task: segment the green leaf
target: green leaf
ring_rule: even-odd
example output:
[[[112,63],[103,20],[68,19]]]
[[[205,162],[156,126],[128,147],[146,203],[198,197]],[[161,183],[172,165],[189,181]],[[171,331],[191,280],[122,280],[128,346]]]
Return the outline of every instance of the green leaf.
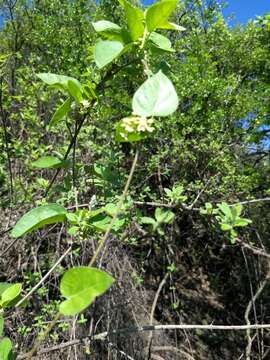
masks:
[[[39,78],[45,83],[48,85],[53,86],[58,88],[67,90],[68,92],[68,81],[72,80],[73,82],[77,84],[78,87],[82,87],[81,86],[80,82],[76,79],[68,76],[55,74],[51,73],[41,73],[37,74],[38,79]]]
[[[244,218],[240,218],[238,219],[237,220],[234,225],[236,227],[244,227],[253,222],[249,219]]]
[[[104,207],[104,211],[109,215],[112,217],[113,217],[115,213],[116,213],[118,209],[118,205],[117,205],[113,203],[109,203]]]
[[[40,169],[53,168],[63,168],[67,166],[67,161],[65,161],[61,160],[56,157],[52,156],[44,156],[33,162],[32,161],[32,166]]]
[[[32,231],[45,226],[45,225],[60,222],[66,221],[66,214],[67,212],[65,208],[57,204],[50,204],[35,208],[31,210],[22,217],[16,224],[11,233],[11,236],[15,238],[20,237]]]
[[[176,51],[172,48],[170,40],[166,37],[162,35],[155,32],[154,32],[149,36],[148,40],[152,46],[153,46],[158,49],[169,52],[173,52]]]
[[[143,217],[139,220],[144,224],[147,224],[155,226],[156,225],[156,221],[152,218],[148,217]]]
[[[6,289],[7,289],[13,285],[13,284],[1,282],[0,285],[0,296],[2,296],[2,295]]]
[[[12,286],[10,286],[2,293],[1,300],[1,306],[4,307],[6,306],[19,296],[21,292],[22,286],[22,285],[18,283],[19,284],[9,284]]]
[[[114,40],[119,41],[122,43],[130,42],[130,36],[125,29],[123,29],[119,26],[116,24],[109,21],[103,20],[93,23],[92,24],[96,32],[97,32],[104,37],[110,40]]]
[[[104,232],[106,231],[111,222],[111,217],[106,215],[100,214],[97,215],[91,218],[89,224],[93,226],[96,230]]]
[[[243,210],[243,208],[242,204],[238,204],[234,206],[236,213],[237,216],[240,216]]]
[[[232,210],[231,208],[227,203],[223,202],[222,203],[217,205],[219,209],[223,212],[223,214],[229,218],[232,218]]]
[[[81,84],[76,81],[74,80],[76,79],[69,79],[67,83],[67,88],[70,95],[76,99],[77,103],[79,103],[83,100],[82,91],[83,88],[82,88]]]
[[[170,22],[166,22],[168,23],[165,23],[158,28],[163,29],[170,30],[183,31],[187,30],[183,27],[177,24]]]
[[[72,236],[76,235],[79,231],[81,229],[77,226],[73,226],[68,229],[68,234]]]
[[[10,358],[11,353],[12,349],[12,343],[10,339],[8,338],[3,338],[0,342],[0,360],[9,360]]]
[[[104,41],[100,41],[95,45],[94,52],[94,59],[98,68],[102,68],[110,63],[120,55],[124,48],[123,44],[121,42],[117,41],[111,41],[108,40]]]
[[[0,339],[2,337],[4,328],[4,320],[2,316],[0,316]]]
[[[78,267],[67,271],[64,275],[61,281],[60,285],[60,289],[61,293],[67,300],[63,301],[60,305],[60,312],[64,315],[75,315],[86,309],[94,300],[98,296],[102,295],[113,284],[114,280],[112,277],[105,272],[95,268],[87,267]]]
[[[221,228],[223,231],[227,231],[232,230],[233,227],[229,224],[225,223],[223,223],[221,224]]]
[[[121,29],[122,30],[120,26],[112,22],[105,20],[100,20],[102,21],[94,22],[92,24],[96,32],[101,33],[103,33],[105,36],[107,32],[108,34],[115,33],[121,33]]]
[[[146,117],[157,116],[167,116],[175,112],[178,106],[178,98],[174,87],[171,81],[160,71],[144,82],[141,86],[136,92],[133,98],[132,108],[134,113],[138,115]]]
[[[56,111],[53,116],[49,124],[49,128],[50,128],[55,125],[62,120],[67,116],[71,109],[72,99],[69,97]]]
[[[175,10],[178,3],[178,0],[165,0],[156,3],[149,7],[146,12],[146,23],[148,31],[151,32],[161,27],[166,25],[168,23],[168,19],[170,16],[174,11]]]
[[[139,8],[134,6],[129,2],[125,0],[122,1],[125,12],[125,13],[129,30],[132,40],[135,41],[142,37],[144,33],[144,23],[143,25],[144,17],[144,12]]]
[[[155,213],[155,217],[158,223],[164,223],[168,224],[168,223],[172,222],[175,216],[175,215],[172,211],[168,210],[164,210],[160,208],[156,208]]]

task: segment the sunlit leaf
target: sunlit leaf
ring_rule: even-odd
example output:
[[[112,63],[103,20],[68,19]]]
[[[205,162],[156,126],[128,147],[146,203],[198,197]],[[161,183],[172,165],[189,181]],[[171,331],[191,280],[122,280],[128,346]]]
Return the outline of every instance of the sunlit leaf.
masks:
[[[120,33],[121,31],[121,27],[118,25],[112,22],[105,20],[100,20],[102,21],[94,22],[92,24],[96,32],[101,33],[105,33],[106,35],[106,32],[112,33],[112,32],[116,33]]]
[[[16,224],[11,232],[11,236],[15,238],[22,236],[32,231],[45,226],[46,225],[65,221],[66,217],[66,212],[67,212],[65,208],[57,204],[50,204],[35,208],[31,210],[22,217]]]
[[[12,343],[10,339],[8,338],[3,338],[0,342],[0,359],[3,360],[9,360],[11,355],[12,349]]]
[[[174,11],[175,10],[178,3],[178,0],[164,0],[159,2],[158,2],[149,7],[146,12],[146,23],[148,31],[151,32],[163,26],[168,23],[168,19],[170,16]]]
[[[78,267],[67,271],[64,275],[61,281],[60,288],[61,293],[67,300],[63,301],[60,305],[60,312],[64,315],[75,315],[86,309],[95,299],[98,296],[102,295],[113,284],[114,280],[112,277],[105,272],[95,268],[87,267]]]
[[[19,296],[21,292],[22,287],[21,284],[10,284],[10,286],[2,293],[1,298],[1,306],[4,307],[6,306]]]
[[[183,27],[177,24],[170,22],[166,22],[168,23],[164,23],[164,24],[158,27],[161,29],[172,30],[180,31],[184,31],[187,30]]]
[[[137,115],[148,117],[153,116],[167,116],[175,112],[178,106],[178,98],[174,87],[172,83],[167,76],[166,76],[160,71],[144,82],[141,86],[136,92],[133,98],[132,109],[133,107],[133,112]]]
[[[143,25],[144,17],[144,13],[140,8],[136,7],[129,2],[125,0],[121,0],[121,4],[125,11],[125,13],[129,30],[132,40],[135,41],[142,37],[144,32],[144,23]]]
[[[45,83],[48,85],[53,86],[64,89],[68,91],[68,81],[70,81],[70,80],[77,84],[78,87],[82,87],[81,86],[80,82],[76,79],[72,77],[50,73],[38,73],[37,76],[40,79]]]
[[[148,40],[152,46],[154,46],[159,49],[165,51],[169,52],[173,52],[176,51],[172,48],[170,40],[166,37],[162,35],[155,32],[152,32]]]
[[[112,41],[107,40],[103,41],[99,41],[95,46],[94,51],[94,59],[96,63],[96,64],[100,69],[107,65],[117,58],[121,53],[124,48],[124,46],[121,42],[117,41]]]
[[[73,97],[74,97],[78,104],[79,103],[83,100],[82,92],[82,88],[83,89],[80,83],[79,83],[73,79],[69,79],[67,83],[67,87],[69,94]]]

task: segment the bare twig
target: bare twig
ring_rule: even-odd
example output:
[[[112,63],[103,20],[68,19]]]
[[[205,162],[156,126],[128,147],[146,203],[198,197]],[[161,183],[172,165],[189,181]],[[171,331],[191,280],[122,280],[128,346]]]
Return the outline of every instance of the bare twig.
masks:
[[[77,345],[84,343],[84,339],[89,339],[92,341],[104,341],[109,337],[118,335],[125,334],[125,335],[150,331],[185,330],[193,330],[216,331],[245,331],[248,329],[252,330],[263,329],[270,329],[270,324],[262,324],[240,325],[216,325],[210,324],[212,325],[148,325],[136,326],[125,328],[113,330],[109,332],[105,332],[95,335],[80,339],[76,339],[53,347],[41,349],[38,353],[39,355]],[[27,358],[27,354],[22,354],[17,357],[18,360],[22,360]]]
[[[252,307],[256,306],[255,305],[255,303],[263,291],[265,287],[269,280],[270,276],[270,272],[269,270],[264,280],[261,284],[252,298],[249,302],[245,312],[245,318],[247,325],[250,325],[250,322],[249,317]],[[247,332],[248,344],[246,348],[246,360],[247,360],[251,359],[250,354],[251,356],[251,351],[252,343],[253,339],[252,339],[250,334],[251,330],[247,328]]]
[[[151,310],[150,319],[150,325],[153,325],[154,315],[157,304],[157,302],[163,287],[165,286],[169,273],[167,273],[159,285],[159,286],[154,299]],[[148,359],[152,358],[151,357],[151,347],[153,335],[153,334],[152,330],[149,335],[148,343],[147,348]]]

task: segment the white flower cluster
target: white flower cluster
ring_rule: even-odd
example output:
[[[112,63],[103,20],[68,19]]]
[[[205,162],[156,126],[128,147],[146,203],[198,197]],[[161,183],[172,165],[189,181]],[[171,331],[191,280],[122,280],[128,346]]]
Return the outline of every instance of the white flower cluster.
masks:
[[[133,116],[135,117],[130,117],[122,119],[122,126],[125,130],[126,131],[130,133],[137,132],[148,132],[152,133],[154,131],[154,127],[152,126],[154,122],[154,119],[150,118],[150,119],[145,118],[147,117],[137,117]]]

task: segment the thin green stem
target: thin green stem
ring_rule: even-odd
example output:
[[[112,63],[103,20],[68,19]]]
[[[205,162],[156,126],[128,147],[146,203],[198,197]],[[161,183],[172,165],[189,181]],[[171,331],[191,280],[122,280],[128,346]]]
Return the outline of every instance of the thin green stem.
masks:
[[[140,47],[140,49],[143,49],[145,45],[146,40],[148,35],[148,31],[146,25],[144,31],[144,32],[142,40]]]
[[[117,219],[122,209],[123,204],[128,192],[129,187],[133,177],[137,162],[138,162],[138,150],[136,150],[136,151],[127,181],[125,187],[117,205],[117,207],[113,217],[106,231],[106,232],[100,242],[97,249],[94,254],[89,264],[89,266],[93,266],[96,261],[97,258],[104,247],[110,234]]]

